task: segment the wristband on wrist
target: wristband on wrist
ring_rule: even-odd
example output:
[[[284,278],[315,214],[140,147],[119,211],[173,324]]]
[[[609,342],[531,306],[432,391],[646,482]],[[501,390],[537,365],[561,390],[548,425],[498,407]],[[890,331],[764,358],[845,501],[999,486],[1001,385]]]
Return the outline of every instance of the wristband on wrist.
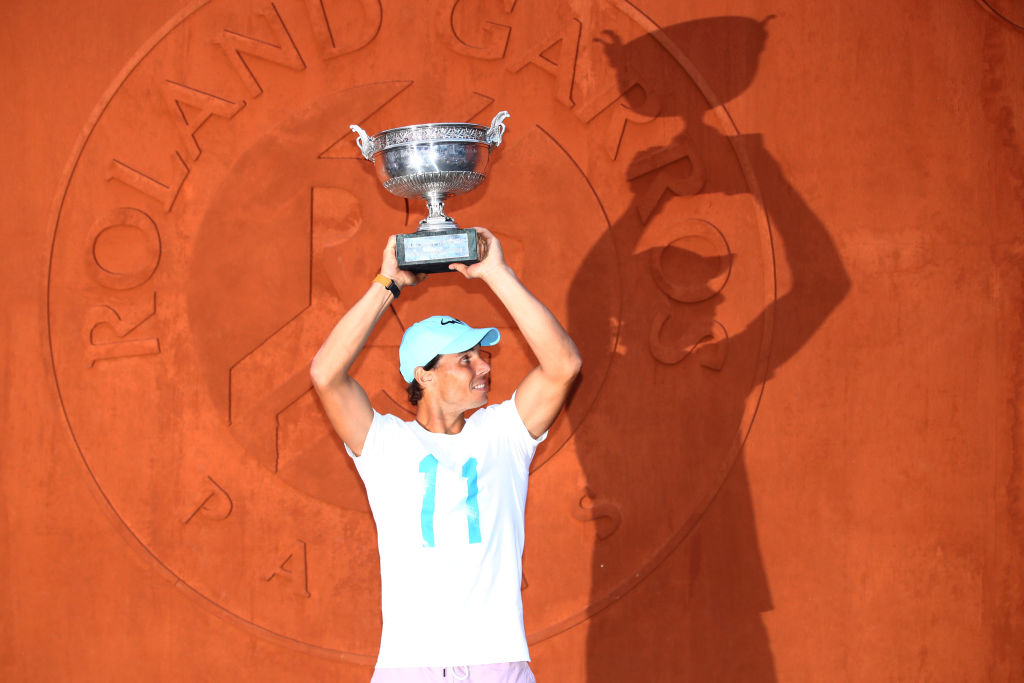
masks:
[[[381,274],[377,274],[373,281],[380,284],[392,293],[393,297],[397,299],[400,294],[400,288],[389,278]]]

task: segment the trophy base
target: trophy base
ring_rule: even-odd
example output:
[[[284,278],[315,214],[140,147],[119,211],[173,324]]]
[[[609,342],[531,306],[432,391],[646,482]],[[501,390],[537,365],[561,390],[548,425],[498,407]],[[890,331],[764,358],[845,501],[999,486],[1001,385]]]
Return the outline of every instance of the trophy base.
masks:
[[[470,265],[479,261],[478,253],[477,232],[472,229],[449,228],[440,230],[422,230],[415,233],[397,235],[396,243],[396,255],[399,268],[410,272],[432,273],[451,272],[448,267],[452,262]]]

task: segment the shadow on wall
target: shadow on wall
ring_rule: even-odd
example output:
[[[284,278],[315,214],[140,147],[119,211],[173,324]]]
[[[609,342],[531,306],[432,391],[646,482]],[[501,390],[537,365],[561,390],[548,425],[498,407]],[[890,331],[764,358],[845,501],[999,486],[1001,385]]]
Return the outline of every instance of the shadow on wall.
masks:
[[[627,179],[633,196],[629,208],[616,218],[577,271],[570,292],[569,332],[579,341],[591,311],[584,305],[602,266],[600,255],[611,249],[620,255],[625,303],[619,334],[619,355],[648,354],[650,323],[658,307],[670,306],[672,319],[691,338],[711,339],[696,352],[672,364],[614,362],[596,400],[618,400],[612,425],[582,429],[588,407],[572,401],[568,408],[588,486],[596,492],[644,486],[644,467],[680,483],[679,496],[688,496],[685,481],[716,453],[733,452],[707,480],[711,504],[692,519],[673,523],[689,528],[672,553],[624,600],[613,602],[590,621],[587,655],[587,681],[775,681],[774,663],[761,615],[773,607],[759,549],[742,451],[734,445],[745,438],[744,410],[759,398],[762,370],[716,372],[714,358],[733,365],[751,358],[764,359],[763,335],[767,321],[774,321],[766,377],[798,352],[846,295],[851,285],[826,227],[787,180],[760,134],[746,134],[734,141],[708,124],[710,105],[696,87],[686,95],[655,62],[654,37],[647,35],[625,43],[609,32],[600,39],[635,113],[660,118],[682,130],[667,146],[645,150],[632,159]],[[728,254],[725,261],[672,244],[659,257],[691,275],[702,272],[706,291],[671,301],[650,277],[651,249],[644,247],[644,230],[677,198],[663,198],[651,206],[649,185],[656,181],[639,167],[661,151],[688,145],[702,161],[702,169],[680,162],[677,172],[694,180],[687,193],[714,199],[751,193],[733,150],[734,143],[741,144],[753,167],[773,233],[777,260],[787,262],[793,283],[742,329],[730,329],[723,335],[713,328],[726,300],[722,287],[711,285],[723,272],[749,270],[753,254]],[[673,25],[662,31],[685,54],[723,105],[752,85],[767,38],[767,22],[744,17],[715,17]],[[608,600],[601,568],[618,560],[622,547],[596,541],[592,565],[592,606]],[[629,452],[610,452],[613,443],[630,443]],[[652,369],[617,373],[615,367]],[[645,88],[634,87],[641,72]]]

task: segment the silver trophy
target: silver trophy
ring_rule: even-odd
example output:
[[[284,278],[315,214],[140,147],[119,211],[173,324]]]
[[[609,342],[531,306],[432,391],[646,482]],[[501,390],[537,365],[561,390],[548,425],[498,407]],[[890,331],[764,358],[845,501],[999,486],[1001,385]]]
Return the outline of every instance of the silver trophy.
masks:
[[[420,221],[417,232],[397,235],[396,254],[399,267],[405,270],[432,273],[449,271],[448,265],[454,263],[472,264],[479,261],[476,230],[462,229],[444,212],[444,201],[450,196],[467,192],[478,186],[485,178],[491,151],[500,145],[505,129],[504,121],[509,115],[507,111],[501,111],[493,118],[490,127],[466,123],[438,123],[414,125],[386,130],[371,137],[356,124],[349,127],[358,135],[357,143],[365,159],[374,163],[378,177],[389,192],[404,198],[422,198],[427,202],[428,216]]]

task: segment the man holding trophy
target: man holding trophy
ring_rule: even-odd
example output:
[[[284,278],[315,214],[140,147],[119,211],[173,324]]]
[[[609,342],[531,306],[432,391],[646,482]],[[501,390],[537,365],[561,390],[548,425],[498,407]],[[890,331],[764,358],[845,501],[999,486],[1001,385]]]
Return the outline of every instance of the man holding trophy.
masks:
[[[525,506],[531,458],[559,412],[582,364],[576,346],[553,314],[531,294],[506,263],[498,239],[483,227],[464,231],[443,214],[443,198],[482,182],[489,150],[500,142],[502,111],[489,129],[469,124],[430,124],[386,131],[370,140],[359,128],[361,150],[378,168],[387,167],[385,188],[427,199],[431,214],[415,235],[392,236],[384,249],[380,271],[358,302],[342,317],[312,361],[311,376],[325,410],[363,480],[377,528],[381,570],[383,631],[373,682],[408,681],[533,682],[522,614],[521,588]],[[404,287],[418,285],[428,273],[446,270],[484,281],[509,312],[539,362],[524,378],[510,400],[487,407],[490,366],[483,348],[499,342],[499,330],[489,327],[476,329],[450,316],[432,316],[407,328],[399,350],[400,370],[417,413],[414,422],[374,412],[366,392],[348,373],[378,320]],[[397,176],[399,191],[387,183]]]

